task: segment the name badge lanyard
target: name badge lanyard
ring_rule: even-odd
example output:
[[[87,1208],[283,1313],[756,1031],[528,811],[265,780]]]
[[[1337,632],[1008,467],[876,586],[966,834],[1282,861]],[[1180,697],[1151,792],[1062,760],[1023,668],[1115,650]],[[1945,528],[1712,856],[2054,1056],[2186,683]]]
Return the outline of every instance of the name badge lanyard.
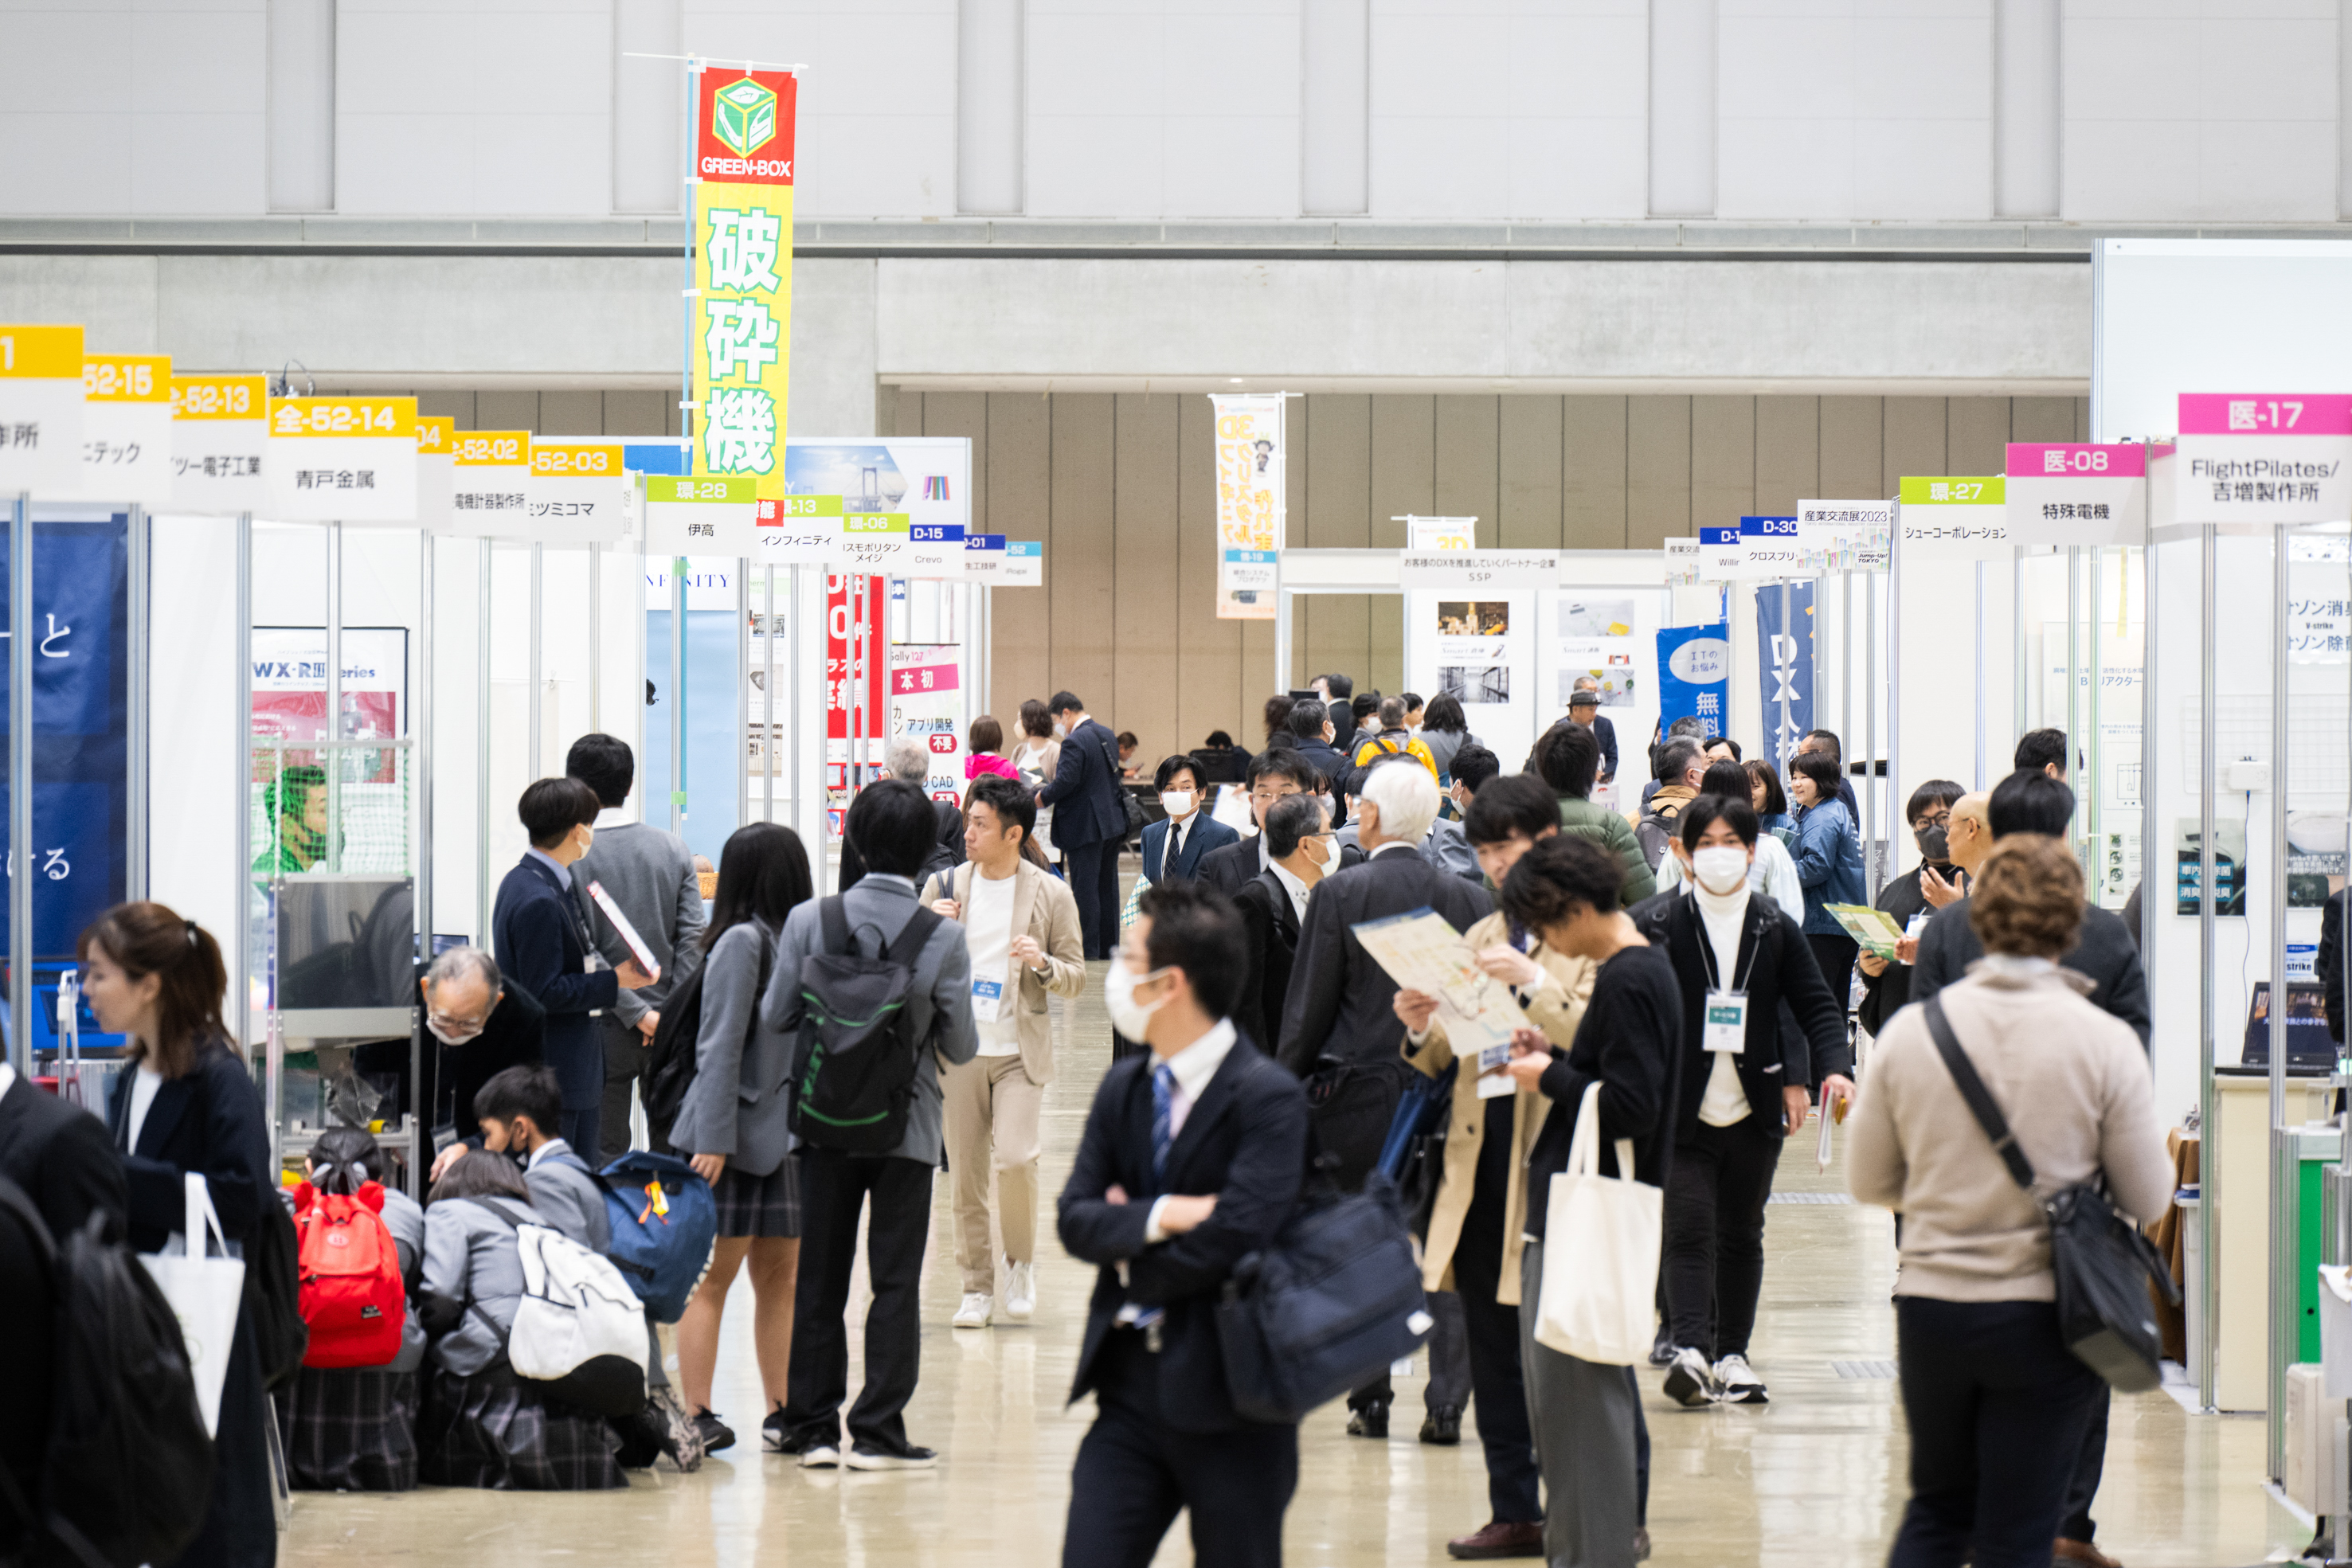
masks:
[[[1751,977],[1755,962],[1760,955],[1761,936],[1748,954],[1745,972],[1735,971],[1733,987],[1727,991],[1722,986],[1718,967],[1713,951],[1713,943],[1702,922],[1700,947],[1703,964],[1708,975],[1709,988],[1705,1004],[1702,1046],[1707,1051],[1744,1055],[1748,999],[1745,979]],[[1746,936],[1744,919],[1741,937]]]

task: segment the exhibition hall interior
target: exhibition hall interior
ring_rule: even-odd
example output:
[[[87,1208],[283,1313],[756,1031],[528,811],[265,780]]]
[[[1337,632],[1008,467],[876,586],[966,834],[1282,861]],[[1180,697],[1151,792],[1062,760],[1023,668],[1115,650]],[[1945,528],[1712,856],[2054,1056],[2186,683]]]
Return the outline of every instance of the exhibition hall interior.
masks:
[[[2352,14],[2330,0],[7,0],[0,5],[0,1568],[519,1563],[1120,1568],[1538,1561],[1558,1568],[2209,1568],[2352,1563]]]

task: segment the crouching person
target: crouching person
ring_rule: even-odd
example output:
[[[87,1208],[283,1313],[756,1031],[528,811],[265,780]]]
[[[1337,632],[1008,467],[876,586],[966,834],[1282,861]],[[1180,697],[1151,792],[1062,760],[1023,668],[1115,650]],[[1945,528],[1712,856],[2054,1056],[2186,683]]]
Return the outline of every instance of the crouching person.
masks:
[[[426,1344],[424,1331],[410,1297],[422,1263],[426,1222],[422,1208],[400,1188],[385,1184],[386,1161],[374,1137],[363,1128],[335,1127],[320,1135],[306,1159],[306,1186],[295,1192],[304,1314],[311,1331],[303,1367],[276,1400],[289,1484],[294,1490],[403,1491],[417,1485],[417,1374]]]
[[[510,1160],[494,1153],[469,1152],[452,1164],[429,1194],[419,1303],[431,1340],[420,1438],[422,1479],[435,1484],[503,1490],[611,1490],[627,1485],[614,1455],[616,1441],[604,1419],[546,1397],[533,1383],[517,1377],[507,1358],[508,1340],[524,1289],[517,1228],[545,1223],[533,1207],[529,1188]]]

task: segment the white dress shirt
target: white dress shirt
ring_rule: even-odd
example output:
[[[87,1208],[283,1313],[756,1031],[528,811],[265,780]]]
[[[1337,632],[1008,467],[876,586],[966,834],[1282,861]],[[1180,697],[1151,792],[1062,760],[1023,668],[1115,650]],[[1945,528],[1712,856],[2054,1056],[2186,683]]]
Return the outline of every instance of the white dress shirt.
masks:
[[[1312,888],[1303,880],[1278,862],[1268,861],[1268,868],[1273,871],[1289,896],[1296,917],[1302,922]]]
[[[1171,876],[1181,853],[1183,843],[1190,828],[1197,823],[1200,814],[1197,810],[1181,819],[1169,818],[1169,831],[1162,859],[1162,871],[1163,880]]]
[[[1174,1080],[1170,1096],[1170,1139],[1171,1146],[1180,1135],[1192,1108],[1239,1038],[1230,1019],[1219,1020],[1208,1032],[1174,1055],[1151,1064],[1154,1076],[1162,1064],[1171,1071]],[[1169,1195],[1163,1195],[1154,1200],[1145,1235],[1147,1245],[1165,1240],[1169,1237],[1160,1228],[1160,1218]]]

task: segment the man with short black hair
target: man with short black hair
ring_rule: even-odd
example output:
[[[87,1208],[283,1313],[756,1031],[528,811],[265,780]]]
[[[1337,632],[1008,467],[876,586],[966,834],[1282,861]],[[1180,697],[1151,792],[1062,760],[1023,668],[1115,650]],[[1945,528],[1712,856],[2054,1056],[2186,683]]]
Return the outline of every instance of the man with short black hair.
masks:
[[[1236,1263],[1270,1245],[1296,1203],[1306,1166],[1307,1108],[1301,1087],[1236,1031],[1232,1017],[1245,963],[1242,925],[1223,896],[1196,883],[1150,889],[1108,981],[1114,1021],[1147,1040],[1151,1051],[1114,1063],[1097,1088],[1058,1211],[1060,1240],[1073,1256],[1099,1267],[1070,1399],[1095,1393],[1099,1414],[1078,1448],[1062,1555],[1063,1568],[1122,1568],[1150,1561],[1179,1511],[1189,1511],[1194,1559],[1223,1568],[1271,1568],[1281,1561],[1282,1521],[1298,1478],[1297,1426],[1247,1421],[1234,1409],[1217,1324],[1218,1304]]]
[[[916,881],[934,841],[937,819],[922,789],[906,780],[885,779],[861,789],[848,810],[845,831],[868,864],[867,875],[836,900],[851,946],[869,959],[887,950],[913,972],[903,1017],[919,1050],[904,1137],[887,1155],[870,1155],[806,1145],[800,1150],[803,1230],[786,1407],[781,1412],[781,1450],[799,1455],[803,1468],[929,1469],[937,1454],[908,1441],[902,1416],[919,1375],[919,1272],[928,1233],[933,1176],[944,1153],[940,1068],[970,1062],[979,1051],[971,996],[971,963],[963,927],[941,920],[916,953],[890,948],[919,910]],[[772,1034],[796,1034],[805,1014],[800,976],[808,960],[828,950],[824,931],[825,899],[811,899],[788,914],[761,1008],[761,1021]],[[860,1219],[869,1201],[866,1266],[874,1296],[866,1316],[865,1386],[848,1414],[849,1447],[843,1449],[841,1406],[847,1390],[846,1311]]]
[[[1234,1015],[1236,1027],[1255,1044],[1276,1039],[1309,893],[1328,874],[1339,869],[1338,846],[1327,821],[1328,805],[1320,796],[1297,792],[1276,799],[1265,812],[1258,841],[1266,860],[1265,870],[1244,882],[1232,898],[1247,933],[1248,970]]]
[[[602,1190],[589,1166],[571,1145],[552,1131],[561,1118],[561,1092],[553,1073],[544,1066],[515,1066],[494,1074],[475,1095],[472,1107],[488,1152],[508,1155],[522,1164],[533,1207],[551,1228],[585,1249],[602,1255],[610,1245],[610,1228]]]
[[[1296,747],[1272,749],[1253,759],[1248,782],[1250,808],[1260,831],[1255,836],[1207,852],[1196,867],[1195,879],[1218,888],[1230,898],[1271,863],[1265,827],[1272,807],[1281,800],[1301,794],[1316,796],[1327,814],[1333,809],[1333,799],[1322,790],[1323,775]],[[1360,863],[1361,852],[1351,850],[1341,852],[1339,865]],[[1278,1015],[1268,1021],[1278,1023]]]
[[[1441,817],[1434,821],[1422,848],[1423,857],[1440,869],[1483,884],[1486,881],[1471,842],[1465,835],[1463,821]],[[1499,775],[1499,760],[1492,751],[1473,742],[1461,747],[1455,753],[1446,793],[1457,812],[1466,812],[1479,789]]]
[[[1078,907],[1087,959],[1109,958],[1118,941],[1118,857],[1128,830],[1114,733],[1089,716],[1080,698],[1065,689],[1049,700],[1048,710],[1063,737],[1055,776],[1034,797],[1041,806],[1054,807],[1053,841],[1063,852],[1065,873]]]
[[[1560,832],[1594,842],[1616,857],[1622,866],[1621,905],[1629,908],[1657,892],[1653,869],[1633,828],[1622,815],[1591,800],[1599,762],[1598,741],[1592,731],[1579,724],[1556,727],[1540,740],[1531,769],[1556,795]]]
[[[566,754],[566,774],[593,789],[601,803],[593,847],[573,871],[573,891],[583,916],[606,962],[616,964],[632,956],[627,942],[586,891],[592,883],[603,887],[644,941],[661,970],[653,984],[634,992],[622,991],[598,1020],[604,1070],[599,1145],[582,1154],[601,1166],[629,1150],[633,1096],[650,1061],[650,1048],[666,999],[699,967],[706,915],[692,853],[680,837],[635,819],[624,810],[635,782],[635,755],[625,740],[594,732],[576,740]]]
[[[1726,735],[1715,734],[1706,737],[1703,743],[1704,755],[1710,763],[1727,760],[1736,762],[1743,760],[1742,749],[1737,741]]]
[[[493,911],[492,935],[500,967],[544,1009],[543,1055],[562,1088],[562,1125],[553,1130],[575,1149],[598,1150],[604,1082],[604,1050],[593,1014],[614,1007],[622,989],[644,989],[653,979],[632,956],[612,966],[603,957],[574,899],[572,866],[589,852],[603,804],[593,788],[575,778],[539,779],[525,789],[517,809],[531,846],[499,887]]]
[[[1288,722],[1297,741],[1294,753],[1314,768],[1332,800],[1332,825],[1335,830],[1347,824],[1348,815],[1344,791],[1350,769],[1348,755],[1334,744],[1340,717],[1349,712],[1344,705],[1325,706],[1311,699],[1302,699],[1295,706]]]
[[[1319,700],[1327,705],[1349,703],[1353,696],[1354,687],[1352,677],[1344,674],[1334,673],[1317,676],[1308,684],[1317,693]]]
[[[2070,772],[2070,748],[2065,732],[2053,727],[2031,730],[2020,739],[2014,753],[2013,768],[2019,771],[2039,771],[2063,783],[2067,781]]]

